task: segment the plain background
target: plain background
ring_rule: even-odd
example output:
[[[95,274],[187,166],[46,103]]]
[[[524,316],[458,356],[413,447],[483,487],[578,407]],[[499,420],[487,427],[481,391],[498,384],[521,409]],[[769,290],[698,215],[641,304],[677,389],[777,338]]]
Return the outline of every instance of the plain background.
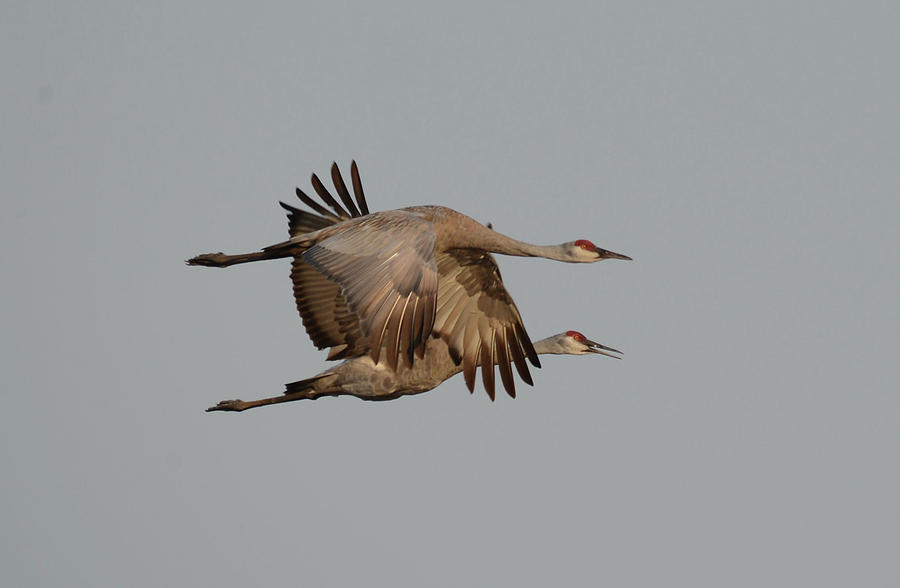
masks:
[[[0,253],[2,264],[2,409],[0,413],[0,584],[7,586],[550,586],[900,586],[900,415],[898,234],[900,173],[899,11],[895,2],[479,3],[143,3],[4,2],[0,27],[2,75]],[[501,257],[505,280],[536,339],[570,328],[625,351],[625,359],[550,357],[515,400],[468,393],[459,378],[421,396],[377,404],[341,397],[234,414],[202,412],[220,399],[266,397],[325,366],[296,317],[285,260],[218,270],[185,267],[183,259],[207,251],[245,252],[282,240],[288,233],[277,199],[292,201],[294,185],[309,188],[309,174],[357,159],[373,210],[431,203],[449,205],[511,236],[543,244],[586,238],[636,260],[581,266]]]

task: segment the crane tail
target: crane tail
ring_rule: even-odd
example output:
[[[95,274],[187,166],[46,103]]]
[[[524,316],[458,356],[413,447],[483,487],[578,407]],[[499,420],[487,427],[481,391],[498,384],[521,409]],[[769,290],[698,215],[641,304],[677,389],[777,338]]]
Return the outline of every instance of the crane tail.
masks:
[[[315,383],[333,374],[327,372],[309,378],[285,384],[285,395],[314,390]]]

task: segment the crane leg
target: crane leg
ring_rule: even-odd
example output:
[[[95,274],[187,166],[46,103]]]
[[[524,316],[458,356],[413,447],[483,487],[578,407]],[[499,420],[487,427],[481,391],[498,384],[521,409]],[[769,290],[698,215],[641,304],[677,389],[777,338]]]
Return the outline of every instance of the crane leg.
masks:
[[[315,391],[310,389],[291,393],[283,394],[278,396],[251,401],[235,400],[223,400],[216,405],[208,408],[205,412],[224,411],[240,412],[248,409],[266,405],[300,400],[305,399],[313,399],[319,396]]]
[[[259,251],[250,253],[229,255],[221,252],[202,254],[185,261],[189,265],[195,265],[213,267],[227,267],[232,265],[263,260],[290,257],[301,254],[314,243],[314,239],[306,235],[289,240],[266,247]]]
[[[226,267],[237,264],[276,258],[281,257],[286,257],[287,255],[272,254],[266,251],[261,251],[252,253],[228,255],[221,252],[202,254],[190,259],[185,263],[192,265],[212,267]]]

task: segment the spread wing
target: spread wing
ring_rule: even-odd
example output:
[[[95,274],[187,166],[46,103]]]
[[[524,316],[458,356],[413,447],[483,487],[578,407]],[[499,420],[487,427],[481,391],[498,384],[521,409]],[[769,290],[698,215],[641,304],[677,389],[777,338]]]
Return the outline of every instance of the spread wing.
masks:
[[[318,349],[331,348],[327,359],[333,360],[359,356],[368,352],[368,341],[360,330],[358,317],[349,308],[341,292],[341,286],[318,271],[298,255],[293,258],[291,275],[296,305],[307,333]],[[325,203],[332,207],[333,212],[320,204],[300,189],[296,189],[297,197],[318,214],[314,214],[282,202],[281,206],[288,211],[289,232],[291,237],[316,231],[351,218],[369,214],[356,162],[351,163],[351,177],[358,207],[349,212],[337,203],[314,173],[312,183],[317,193]],[[332,179],[343,203],[352,202],[337,165],[333,163],[331,170]]]
[[[291,274],[297,306],[307,331],[317,348],[331,348],[328,359],[354,357],[370,352],[376,363],[382,353],[394,370],[401,356],[411,366],[414,351],[421,358],[432,329],[446,340],[455,363],[462,363],[467,386],[473,391],[476,367],[481,364],[484,386],[491,398],[495,398],[494,364],[498,365],[503,386],[512,397],[516,397],[511,363],[526,383],[533,384],[525,359],[540,365],[517,308],[502,283],[497,263],[490,254],[472,250],[455,250],[434,256],[435,235],[431,223],[411,213],[400,211],[377,213],[367,219],[353,220],[369,214],[355,161],[350,168],[356,208],[335,163],[330,171],[335,188],[346,209],[341,206],[314,174],[312,183],[316,193],[331,211],[297,188],[297,196],[318,215],[281,203],[288,212],[290,233],[294,237],[349,220],[346,227],[294,258]]]
[[[455,364],[462,363],[465,380],[470,391],[474,391],[476,365],[481,365],[483,384],[492,401],[495,396],[494,364],[498,366],[504,387],[510,396],[515,397],[515,385],[511,368],[514,363],[520,377],[529,385],[533,384],[526,362],[526,356],[534,366],[541,367],[538,358],[515,304],[503,284],[496,261],[492,255],[478,250],[457,249],[437,254],[436,260],[439,277],[436,314],[434,329],[447,343]]]
[[[435,259],[436,235],[431,222],[414,213],[400,210],[381,212],[346,221],[335,227],[335,231],[305,251],[300,258],[340,288],[340,296],[358,320],[359,339],[351,341],[345,336],[342,344],[358,346],[364,336],[373,361],[378,362],[383,349],[388,365],[396,370],[401,354],[411,366],[414,353],[423,358],[427,339],[432,330],[438,293],[438,271]],[[322,324],[329,322],[324,304],[318,307],[314,318]],[[340,326],[331,320],[329,333],[340,332]],[[332,302],[332,307],[338,313],[340,303]]]
[[[367,340],[362,334],[356,314],[352,312],[342,294],[340,285],[328,278],[303,260],[302,256],[297,256],[292,263],[291,277],[296,304],[304,326],[311,340],[318,349],[330,348],[328,359],[333,360],[355,357],[366,354],[369,349]]]

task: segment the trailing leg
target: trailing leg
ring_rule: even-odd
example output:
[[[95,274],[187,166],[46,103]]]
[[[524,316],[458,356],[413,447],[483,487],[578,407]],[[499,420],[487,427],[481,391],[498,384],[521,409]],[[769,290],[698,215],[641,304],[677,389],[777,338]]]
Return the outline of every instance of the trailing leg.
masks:
[[[234,400],[225,400],[212,407],[208,408],[205,412],[224,411],[240,412],[255,407],[307,399],[314,399],[328,395],[342,395],[340,388],[333,385],[336,379],[332,373],[327,372],[310,378],[287,384],[285,393],[281,395],[252,401]]]
[[[220,402],[216,405],[207,409],[206,412],[221,411],[228,411],[239,412],[255,407],[299,400],[316,398],[315,390],[305,390],[307,391],[296,392],[252,401],[232,400],[225,400]]]
[[[189,265],[193,265],[213,267],[226,267],[237,264],[257,261],[290,257],[301,254],[314,243],[315,233],[295,237],[290,240],[266,247],[259,251],[250,253],[229,255],[221,252],[202,254],[185,261]]]

